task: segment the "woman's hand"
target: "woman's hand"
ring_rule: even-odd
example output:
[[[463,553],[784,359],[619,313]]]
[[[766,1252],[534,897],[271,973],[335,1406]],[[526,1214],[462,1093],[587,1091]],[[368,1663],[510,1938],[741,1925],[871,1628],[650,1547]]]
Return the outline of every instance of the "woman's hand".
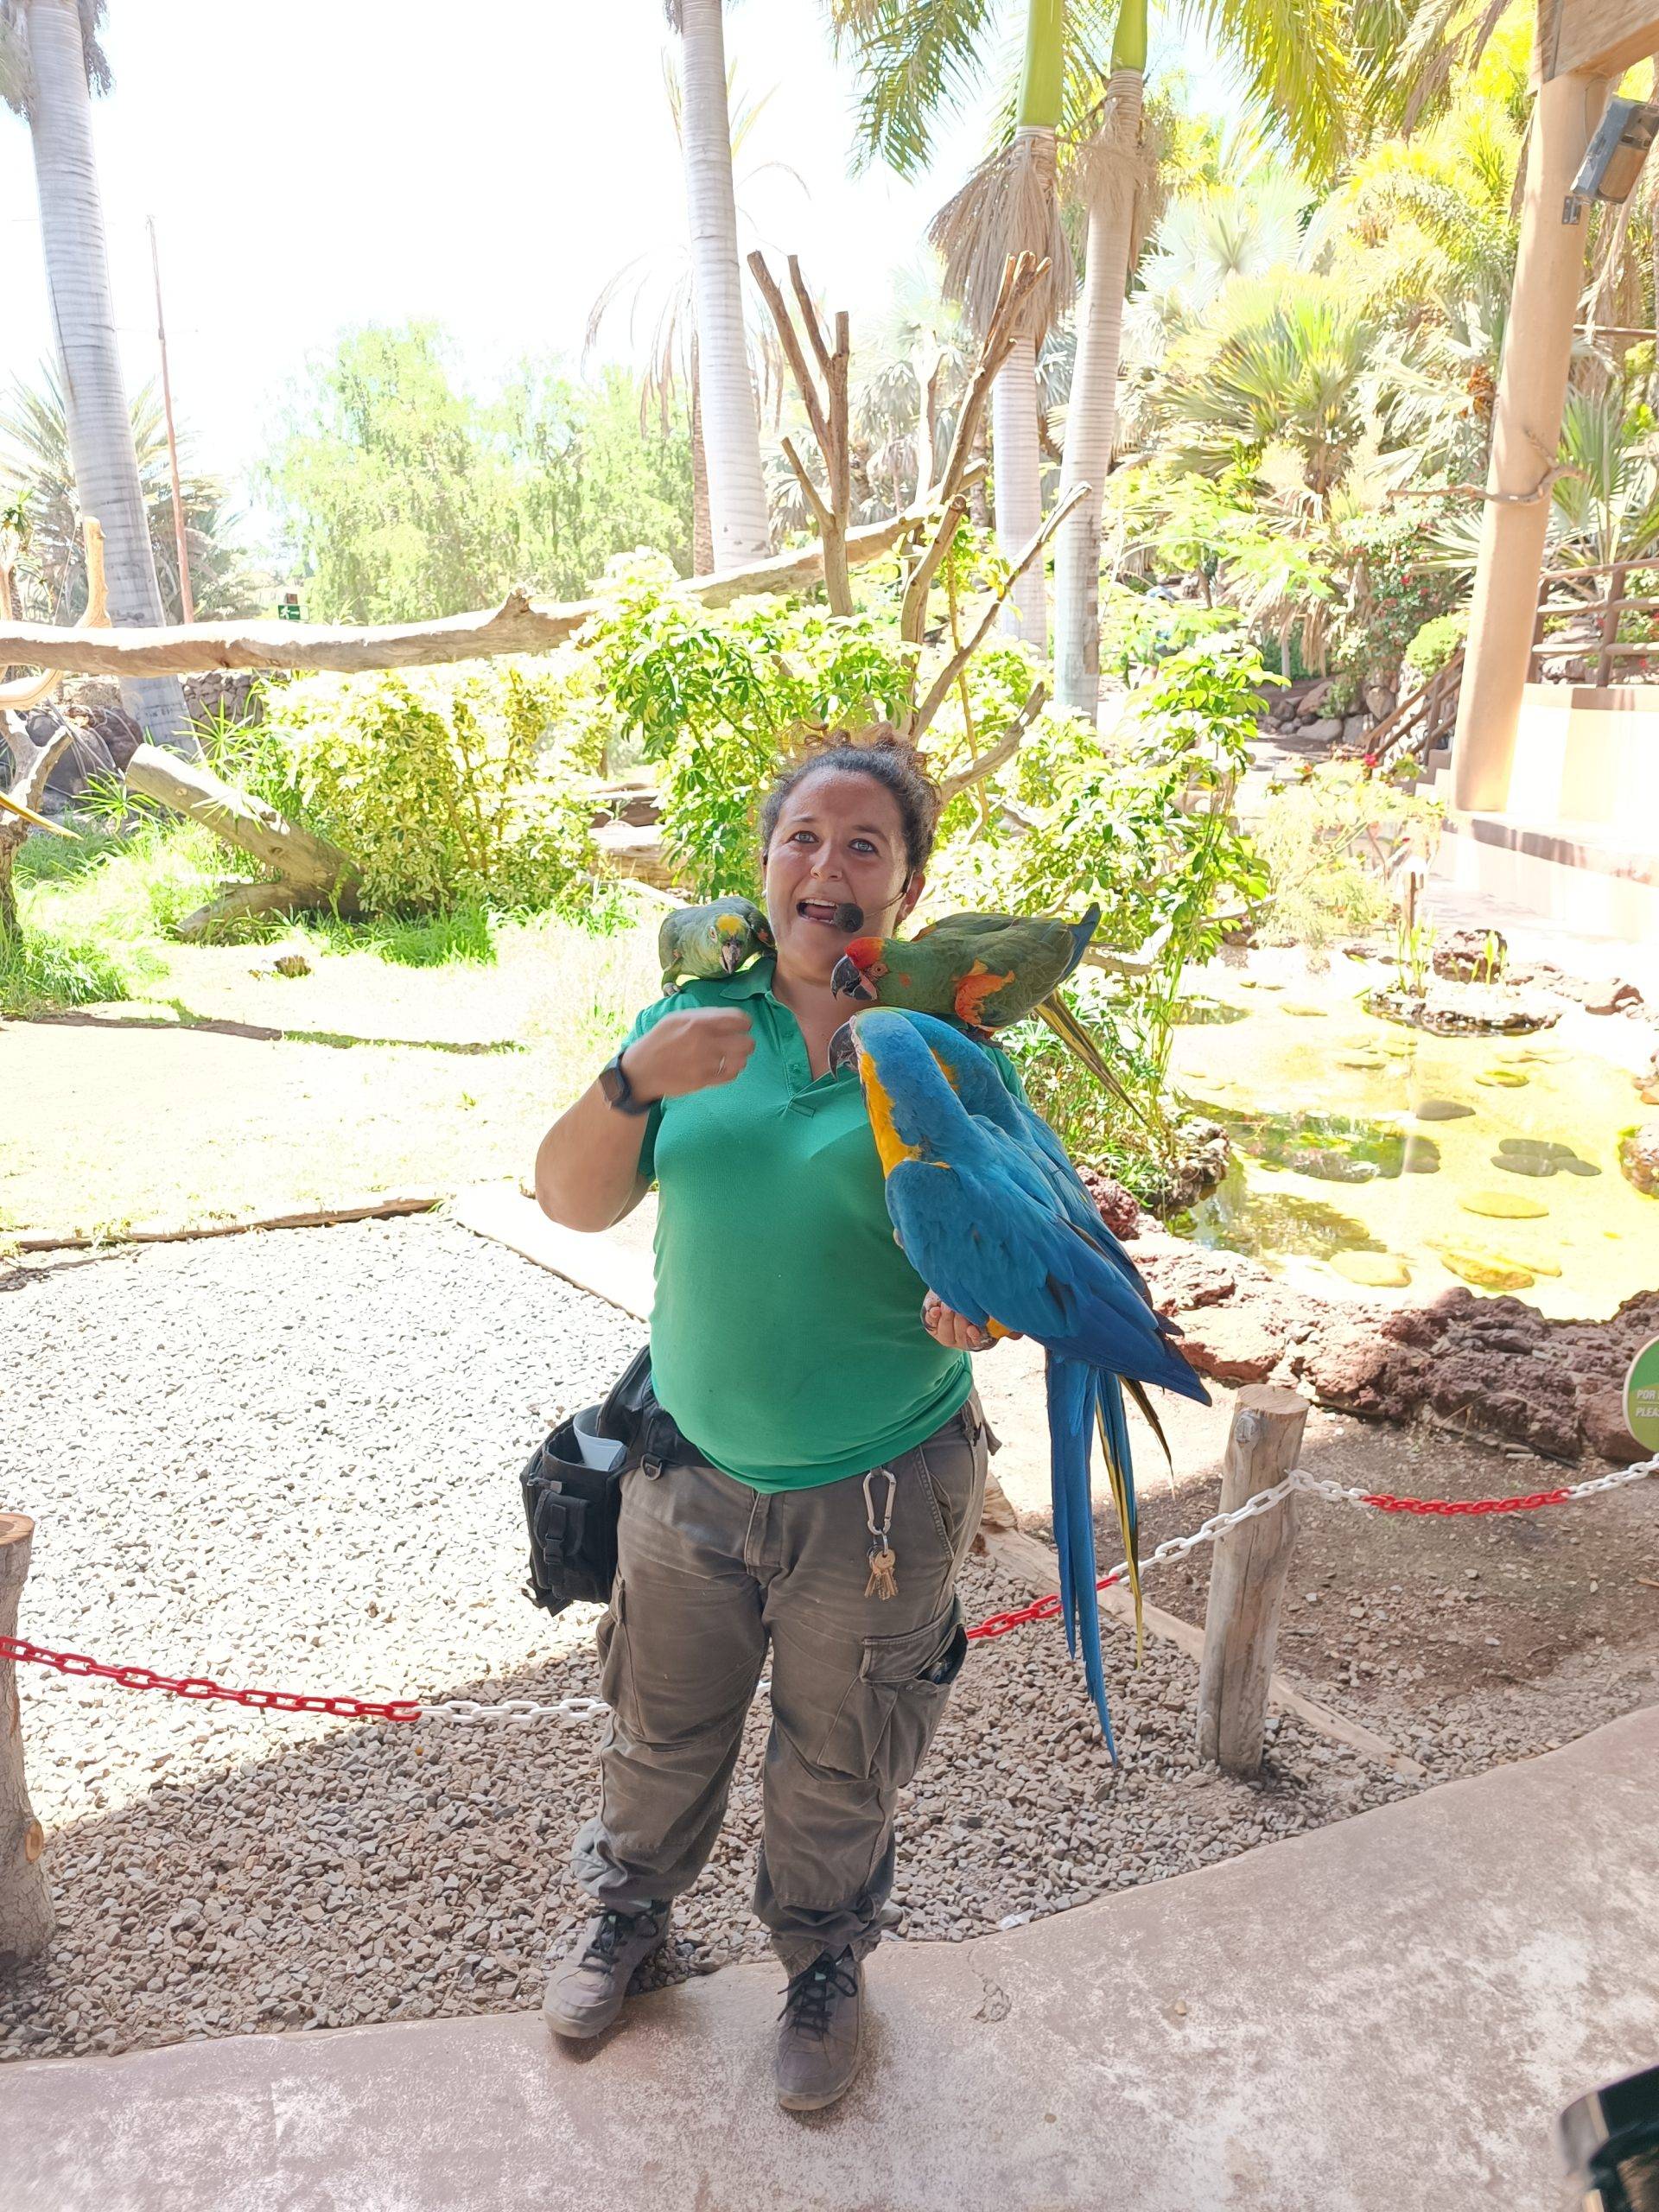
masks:
[[[970,1351],[984,1351],[1001,1340],[1020,1340],[1020,1332],[1007,1332],[1006,1337],[996,1337],[948,1306],[931,1290],[925,1296],[921,1313],[923,1325],[940,1344],[949,1349]]]
[[[740,1007],[696,1007],[666,1015],[625,1052],[624,1071],[631,1086],[643,1101],[680,1096],[732,1082],[742,1070],[754,1048],[750,1017]]]

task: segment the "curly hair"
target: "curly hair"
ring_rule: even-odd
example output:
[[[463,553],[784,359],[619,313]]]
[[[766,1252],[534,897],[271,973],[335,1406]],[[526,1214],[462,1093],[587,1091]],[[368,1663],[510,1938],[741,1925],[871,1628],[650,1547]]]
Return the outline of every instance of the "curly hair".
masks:
[[[938,788],[929,776],[917,751],[888,725],[880,724],[864,741],[844,741],[805,756],[779,778],[767,791],[760,810],[759,826],[762,854],[769,849],[785,799],[808,777],[822,771],[868,778],[892,793],[900,814],[908,873],[913,875],[925,867],[932,852],[942,803]]]

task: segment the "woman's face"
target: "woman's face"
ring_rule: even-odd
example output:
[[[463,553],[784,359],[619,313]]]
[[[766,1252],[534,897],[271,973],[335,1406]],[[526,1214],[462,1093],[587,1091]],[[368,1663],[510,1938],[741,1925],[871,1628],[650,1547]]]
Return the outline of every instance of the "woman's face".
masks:
[[[785,798],[766,856],[765,890],[768,915],[778,945],[779,966],[786,975],[824,983],[854,936],[890,934],[913,906],[924,887],[920,873],[910,877],[899,806],[885,785],[863,774],[828,770],[805,776]],[[849,926],[836,910],[851,903],[862,910],[862,920]]]

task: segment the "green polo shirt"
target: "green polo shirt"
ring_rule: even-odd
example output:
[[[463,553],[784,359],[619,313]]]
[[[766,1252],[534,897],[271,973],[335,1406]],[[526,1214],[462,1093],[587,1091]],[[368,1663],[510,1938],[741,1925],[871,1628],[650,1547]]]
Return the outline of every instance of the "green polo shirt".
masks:
[[[650,1113],[639,1165],[659,1185],[651,1357],[656,1395],[681,1429],[718,1469],[765,1492],[808,1487],[863,1473],[921,1442],[962,1406],[973,1386],[969,1357],[942,1348],[920,1324],[925,1287],[897,1245],[885,1203],[880,1166],[855,1071],[813,1079],[804,1039],[793,1014],[771,994],[774,962],[764,958],[734,977],[694,982],[641,1012],[628,1036],[634,1042],[668,1013],[741,1002],[752,1020],[755,1047],[741,1074],[728,1084],[663,1102]],[[1011,1063],[993,1055],[1009,1090],[1024,1096]]]

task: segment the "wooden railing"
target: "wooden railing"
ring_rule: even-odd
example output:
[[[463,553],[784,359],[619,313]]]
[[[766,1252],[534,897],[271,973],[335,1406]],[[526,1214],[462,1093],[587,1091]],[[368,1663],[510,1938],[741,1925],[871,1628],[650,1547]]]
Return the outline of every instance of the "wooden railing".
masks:
[[[1378,766],[1387,766],[1409,754],[1421,760],[1450,733],[1455,723],[1465,652],[1460,649],[1417,691],[1411,695],[1374,726],[1365,740],[1365,751],[1376,756]]]
[[[1586,681],[1602,689],[1612,683],[1618,663],[1637,662],[1637,680],[1644,680],[1650,663],[1659,673],[1659,638],[1646,641],[1619,641],[1620,619],[1625,614],[1659,612],[1659,596],[1626,594],[1626,582],[1633,573],[1659,577],[1659,557],[1545,572],[1542,576],[1528,673],[1529,681]],[[1585,663],[1586,675],[1580,678],[1552,672],[1552,665],[1577,660]],[[1592,580],[1605,578],[1605,588],[1597,596],[1586,596],[1583,588]],[[1565,621],[1567,630],[1552,633],[1547,625]],[[1561,587],[1580,586],[1577,593],[1562,594]]]

